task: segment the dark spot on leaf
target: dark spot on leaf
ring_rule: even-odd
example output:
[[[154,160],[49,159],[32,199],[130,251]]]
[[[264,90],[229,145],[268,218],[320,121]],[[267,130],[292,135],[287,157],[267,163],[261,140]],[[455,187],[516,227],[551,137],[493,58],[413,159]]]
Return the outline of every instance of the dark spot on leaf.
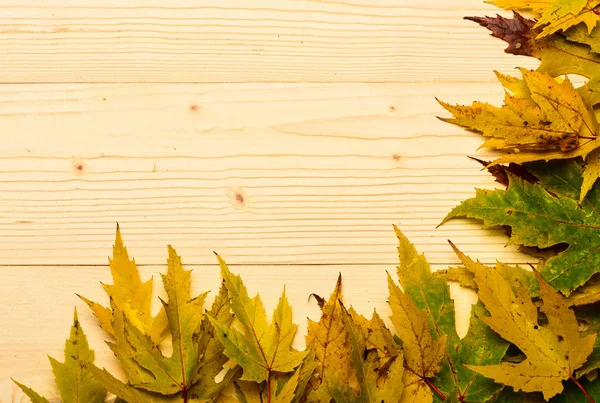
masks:
[[[539,329],[539,326],[538,325],[534,325],[534,329],[537,330]]]
[[[559,334],[557,338],[559,342],[563,342],[564,341],[564,337],[560,335]]]

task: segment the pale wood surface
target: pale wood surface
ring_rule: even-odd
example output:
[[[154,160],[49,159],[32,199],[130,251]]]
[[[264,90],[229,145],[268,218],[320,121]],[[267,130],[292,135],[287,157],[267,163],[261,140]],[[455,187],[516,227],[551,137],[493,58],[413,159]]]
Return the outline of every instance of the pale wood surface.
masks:
[[[324,82],[403,82],[492,80],[491,68],[509,72],[517,61],[502,56],[503,43],[484,40],[487,34],[474,23],[462,20],[465,15],[493,14],[496,9],[480,0],[302,0],[129,0],[125,2],[118,0],[0,0],[3,22],[0,26],[0,82],[294,82],[301,81]]]
[[[170,242],[193,269],[196,290],[216,290],[219,281],[213,250],[218,251],[245,280],[252,292],[260,292],[269,310],[273,308],[285,283],[300,330],[298,345],[302,347],[307,317],[317,318],[317,305],[307,299],[312,292],[328,296],[339,272],[344,275],[346,301],[367,315],[375,308],[387,316],[385,270],[393,272],[397,261],[392,223],[397,224],[438,269],[457,262],[445,240],[450,239],[471,256],[491,264],[497,259],[520,264],[532,260],[508,246],[501,232],[480,230],[479,224],[458,220],[434,229],[451,207],[473,194],[474,187],[494,187],[493,180],[465,155],[475,155],[479,137],[438,121],[434,116],[445,114],[434,98],[465,104],[475,100],[501,102],[502,88],[493,81],[493,69],[510,72],[515,65],[533,66],[531,61],[502,54],[503,44],[461,16],[496,12],[493,8],[474,0],[423,3],[411,0],[295,1],[172,1],[103,2],[55,0],[0,1],[0,140],[0,320],[0,402],[27,402],[9,380],[10,375],[55,397],[47,353],[59,358],[75,304],[102,365],[114,365],[90,314],[76,299],[75,292],[103,301],[99,281],[108,281],[107,258],[111,251],[116,221],[120,223],[126,243],[147,277],[161,272]],[[456,292],[459,328],[465,330],[472,294]]]
[[[450,239],[478,258],[493,263],[507,240],[497,232],[474,231],[479,224],[456,221],[434,229],[453,206],[473,194],[474,186],[493,186],[493,179],[465,154],[474,153],[480,142],[479,137],[437,120],[434,115],[444,113],[433,97],[462,102],[477,99],[498,100],[503,96],[499,84],[439,85],[435,84],[242,84],[204,85],[76,85],[36,86],[16,85],[0,87],[0,132],[12,143],[0,154],[1,186],[0,264],[106,264],[117,220],[141,264],[163,264],[166,243],[174,244],[189,264],[215,263],[211,251],[216,250],[234,264],[390,264],[397,261],[392,223],[396,223],[436,264],[457,261],[445,240]],[[507,261],[522,261],[521,255],[503,254]]]

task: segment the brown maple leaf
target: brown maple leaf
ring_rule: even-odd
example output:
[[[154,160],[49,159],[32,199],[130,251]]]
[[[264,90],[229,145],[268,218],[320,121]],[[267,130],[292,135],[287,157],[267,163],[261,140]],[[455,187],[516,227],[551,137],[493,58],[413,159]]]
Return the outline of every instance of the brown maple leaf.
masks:
[[[499,38],[507,42],[509,46],[505,50],[506,53],[525,56],[534,56],[534,49],[532,41],[532,29],[536,22],[525,18],[516,12],[514,12],[514,19],[505,18],[499,15],[495,17],[464,17],[467,20],[473,21],[490,30],[493,37]]]

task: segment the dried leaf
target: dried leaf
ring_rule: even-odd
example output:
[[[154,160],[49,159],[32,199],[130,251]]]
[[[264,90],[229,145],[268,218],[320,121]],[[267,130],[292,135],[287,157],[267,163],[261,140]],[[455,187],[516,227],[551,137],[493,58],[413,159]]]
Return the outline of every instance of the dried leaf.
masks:
[[[341,304],[342,298],[342,278],[340,274],[333,292],[327,301],[317,296],[322,313],[318,323],[308,319],[308,330],[306,338],[306,346],[314,352],[317,366],[314,376],[309,387],[308,402],[328,402],[332,398],[328,385],[324,380],[324,373],[328,371],[335,374],[338,380],[355,388],[358,388],[356,372],[353,368],[351,355],[352,347],[345,323]]]
[[[324,370],[326,381],[336,402],[377,403],[383,402],[396,403],[403,401],[403,376],[404,372],[402,352],[393,339],[392,335],[375,311],[370,322],[354,312],[348,312],[342,304],[342,316],[352,345],[351,354],[352,362],[356,375],[360,393],[356,394],[352,388],[329,369]]]
[[[465,365],[496,364],[500,362],[509,345],[478,319],[482,307],[477,307],[473,310],[467,335],[461,340],[456,332],[454,304],[450,296],[449,288],[444,279],[432,274],[429,264],[423,255],[419,255],[415,248],[399,230],[395,228],[399,241],[400,264],[398,274],[404,292],[389,280],[392,321],[404,346],[406,374],[411,373],[415,375],[412,380],[405,379],[405,394],[415,391],[415,396],[405,401],[430,401],[432,396],[425,393],[425,379],[436,375],[430,382],[448,398],[453,397],[459,401],[480,402],[489,400],[501,387],[488,379],[469,370]],[[442,357],[441,368],[437,372],[440,356]]]
[[[487,0],[486,2],[508,10],[522,11],[526,11],[531,12],[535,14],[540,15],[552,4],[552,0]]]
[[[542,391],[546,400],[563,391],[563,381],[573,377],[573,373],[584,364],[594,347],[596,334],[581,336],[579,332],[579,326],[574,312],[569,309],[563,296],[556,292],[552,288],[541,276],[536,274],[540,289],[541,298],[543,302],[542,309],[548,320],[548,326],[540,326],[537,309],[523,288],[515,293],[508,282],[495,270],[488,270],[481,264],[470,259],[452,245],[465,267],[473,273],[478,289],[478,295],[491,315],[481,319],[505,339],[513,343],[526,355],[527,359],[517,364],[504,362],[496,365],[468,365],[468,367],[478,373],[519,390],[527,392]]]
[[[288,373],[294,371],[303,361],[308,352],[299,352],[292,348],[292,343],[298,327],[292,323],[292,312],[284,292],[274,313],[271,324],[267,323],[266,315],[259,295],[251,299],[239,276],[232,274],[223,260],[218,257],[225,286],[231,300],[231,308],[242,329],[238,330],[235,326],[223,323],[216,318],[210,316],[211,322],[216,329],[218,338],[224,346],[226,355],[243,368],[243,374],[240,380],[259,382],[267,381],[272,372]]]
[[[505,51],[512,54],[535,57],[542,62],[536,71],[556,77],[566,74],[577,74],[592,79],[600,75],[600,55],[590,51],[590,45],[596,41],[591,37],[588,44],[577,37],[579,44],[569,39],[569,35],[576,27],[566,32],[567,38],[560,34],[556,34],[538,39],[536,39],[540,29],[532,28],[535,22],[515,13],[514,18],[496,17],[469,17],[468,19],[476,22],[492,31],[492,35],[506,41],[509,45]]]
[[[510,19],[499,15],[495,17],[465,17],[465,19],[475,22],[487,28],[492,32],[492,36],[499,38],[507,42],[509,46],[505,50],[505,52],[517,55],[529,56],[533,56],[535,52],[535,48],[532,38],[532,29],[536,22],[523,17],[514,11],[514,18]]]
[[[150,335],[154,343],[159,344],[166,335],[165,331],[168,325],[164,308],[154,318],[151,313],[151,305],[153,286],[153,278],[142,284],[136,264],[134,259],[130,259],[127,250],[124,246],[119,226],[117,225],[116,239],[113,248],[113,258],[109,260],[114,284],[102,284],[111,301],[142,333]],[[101,326],[105,331],[114,336],[112,310],[81,296],[79,297],[86,302],[100,322]]]
[[[599,17],[594,8],[600,4],[600,0],[552,0],[550,4],[544,11],[536,24],[536,27],[544,27],[538,36],[540,38],[552,34],[558,31],[564,31],[571,27],[581,23],[586,24],[589,34],[596,25],[599,19]]]
[[[164,287],[168,297],[168,302],[162,301],[168,320],[172,341],[173,351],[170,357],[164,356],[161,350],[152,340],[130,321],[128,317],[124,316],[124,331],[127,341],[131,348],[126,350],[126,356],[121,355],[123,350],[113,348],[114,352],[121,361],[128,359],[135,361],[137,372],[145,374],[141,379],[132,382],[134,386],[166,395],[170,395],[189,390],[192,384],[192,380],[199,367],[199,353],[198,346],[194,342],[203,318],[203,305],[206,294],[202,294],[194,298],[190,296],[191,281],[190,276],[191,271],[185,271],[182,266],[180,258],[173,248],[169,247],[168,271],[166,275],[162,275]]]
[[[85,368],[86,365],[94,362],[94,351],[90,349],[84,332],[80,325],[76,309],[75,311],[69,339],[65,342],[64,357],[64,364],[49,356],[51,365],[53,370],[55,381],[63,403],[103,403],[106,397],[106,391],[102,386]],[[32,401],[34,403],[49,403],[47,399],[41,396],[31,389],[15,381],[15,382]]]
[[[597,140],[598,124],[592,110],[588,108],[569,80],[560,83],[548,75],[522,69],[523,81],[498,74],[500,80],[507,89],[516,88],[515,95],[507,94],[503,108],[498,108],[488,104],[476,102],[471,106],[454,106],[441,102],[442,106],[454,115],[453,119],[442,120],[476,131],[489,138],[482,147],[511,152],[493,162],[492,165],[511,162],[520,163],[541,160],[562,159],[580,156],[584,157],[600,145],[600,140]]]
[[[532,165],[527,168],[541,181],[536,185],[511,176],[508,190],[477,190],[476,197],[466,200],[452,210],[443,222],[455,217],[465,217],[481,219],[486,227],[499,226],[507,226],[511,228],[510,243],[529,247],[550,248],[564,243],[568,244],[568,248],[556,254],[545,261],[540,270],[545,279],[557,289],[567,295],[590,279],[592,275],[600,271],[600,212],[600,189],[594,186],[580,207],[578,201],[582,183],[582,167],[574,161],[562,163]]]

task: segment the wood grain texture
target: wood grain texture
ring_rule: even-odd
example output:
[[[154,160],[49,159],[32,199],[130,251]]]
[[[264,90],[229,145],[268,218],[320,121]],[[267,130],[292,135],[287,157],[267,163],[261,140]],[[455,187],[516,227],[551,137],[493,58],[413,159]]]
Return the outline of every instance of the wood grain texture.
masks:
[[[135,249],[140,264],[163,264],[167,243],[175,245],[189,264],[213,264],[213,249],[235,264],[388,264],[396,262],[395,239],[391,224],[396,223],[435,264],[457,262],[446,240],[451,239],[466,252],[490,264],[500,257],[508,262],[523,262],[524,257],[505,247],[506,239],[499,231],[477,231],[478,223],[457,220],[435,229],[447,212],[462,200],[474,195],[474,187],[493,187],[493,179],[465,155],[479,147],[480,137],[439,121],[434,116],[443,113],[434,96],[451,101],[497,100],[503,96],[499,85],[375,84],[315,85],[299,84],[233,84],[225,85],[112,85],[0,86],[0,132],[11,144],[0,152],[0,265],[106,264],[116,222],[121,224],[126,241]]]
[[[413,0],[255,0],[251,2],[238,0],[131,0],[127,1],[107,0],[100,3],[93,0],[1,0],[2,21],[0,27],[0,83],[97,82],[360,82],[465,82],[493,80],[492,69],[510,73],[517,63],[526,67],[535,65],[534,61],[502,54],[503,42],[488,37],[486,30],[462,18],[468,15],[494,14],[498,10],[480,0],[417,1]]]
[[[63,357],[64,340],[67,336],[73,313],[73,306],[77,305],[79,318],[92,348],[96,350],[96,363],[112,370],[117,369],[112,353],[104,343],[105,335],[96,328],[97,322],[87,308],[74,294],[74,290],[87,297],[100,302],[108,303],[98,281],[111,283],[108,267],[6,267],[2,268],[3,281],[0,285],[0,305],[3,311],[3,334],[0,346],[0,396],[11,402],[28,402],[20,390],[10,381],[10,377],[30,385],[47,396],[56,396],[57,392],[53,386],[48,354],[58,359]],[[386,319],[390,314],[386,295],[381,291],[386,289],[386,269],[391,273],[395,272],[394,265],[387,267],[353,266],[296,266],[261,268],[242,266],[232,266],[231,270],[242,275],[251,295],[259,291],[269,317],[285,284],[287,296],[294,309],[294,321],[300,325],[296,341],[298,347],[304,346],[304,336],[306,332],[306,316],[318,321],[319,310],[315,300],[308,297],[312,292],[327,298],[333,289],[338,273],[343,275],[344,300],[360,313],[370,317],[374,308]],[[209,290],[217,290],[220,282],[218,266],[187,266],[192,272],[193,295]],[[462,292],[456,303],[459,333],[466,334],[470,304],[474,302],[474,296]],[[164,267],[150,266],[141,269],[143,279],[155,276],[155,290],[160,291],[159,273],[164,271]],[[19,298],[12,298],[15,288],[19,289]]]
[[[300,329],[297,345],[302,348],[307,316],[317,318],[318,310],[309,293],[329,294],[339,272],[344,276],[346,301],[367,315],[375,308],[387,317],[385,270],[393,272],[397,262],[396,243],[391,224],[396,223],[437,268],[458,262],[445,241],[450,239],[466,253],[487,263],[499,260],[524,263],[531,259],[506,246],[506,239],[499,231],[479,230],[479,224],[458,220],[434,229],[451,208],[474,193],[474,187],[493,187],[493,180],[467,157],[480,145],[479,137],[438,121],[435,116],[443,113],[434,97],[450,102],[501,101],[503,94],[491,70],[511,73],[516,65],[533,68],[537,62],[501,53],[505,45],[462,16],[492,14],[498,11],[480,0],[417,1],[413,0],[134,0],[124,1],[60,0],[0,0],[0,274],[0,402],[26,402],[25,396],[8,380],[11,376],[55,397],[47,354],[60,358],[75,304],[101,365],[115,366],[91,315],[73,293],[104,300],[99,281],[110,281],[106,266],[118,221],[126,242],[146,278],[163,270],[167,244],[172,244],[192,269],[196,291],[217,290],[219,280],[213,250],[217,251],[242,275],[251,292],[260,292],[268,310],[273,308],[284,284]],[[454,288],[460,330],[465,332],[472,295]]]

